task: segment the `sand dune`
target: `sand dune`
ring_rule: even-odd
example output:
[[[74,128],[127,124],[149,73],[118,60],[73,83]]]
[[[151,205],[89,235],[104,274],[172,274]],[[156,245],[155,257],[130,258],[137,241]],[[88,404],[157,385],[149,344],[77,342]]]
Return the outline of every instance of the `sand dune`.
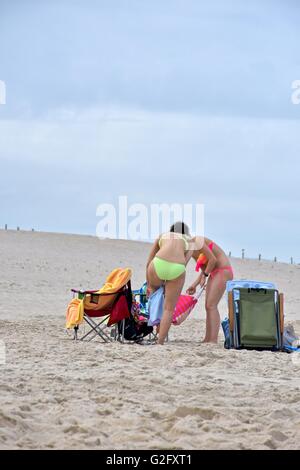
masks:
[[[98,288],[111,269],[117,266],[130,266],[134,269],[133,284],[137,288],[144,280],[144,264],[150,246],[143,243],[97,239],[89,236],[6,231],[0,231],[1,288],[0,322],[0,338],[6,349],[6,362],[0,366],[0,448],[83,448],[229,449],[298,449],[300,440],[300,358],[295,354],[291,355],[280,353],[224,350],[222,333],[216,346],[200,344],[204,328],[203,300],[188,320],[179,327],[171,329],[170,342],[165,347],[73,342],[64,330],[65,309],[70,297],[70,287]],[[300,266],[261,261],[232,259],[236,277],[273,280],[286,296],[286,315],[300,333]],[[221,315],[226,315],[226,299],[221,302]],[[193,277],[192,265],[188,271],[187,285]]]

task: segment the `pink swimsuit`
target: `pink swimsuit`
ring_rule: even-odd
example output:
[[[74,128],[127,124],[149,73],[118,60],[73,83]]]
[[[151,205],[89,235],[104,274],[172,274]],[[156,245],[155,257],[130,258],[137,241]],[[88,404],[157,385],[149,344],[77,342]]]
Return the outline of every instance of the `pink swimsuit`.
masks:
[[[229,265],[230,266],[226,266],[219,268],[215,268],[210,274],[210,275],[212,279],[219,273],[223,273],[221,272],[228,271],[231,275],[231,279],[233,279],[234,275],[232,267]],[[208,261],[206,256],[204,254],[200,253],[196,265],[196,270],[198,273],[202,266],[206,265]],[[214,242],[210,242],[212,243],[209,243],[208,248],[212,251],[214,246]]]
[[[232,280],[234,276],[233,270],[232,266],[225,266],[223,267],[214,269],[210,274],[210,276],[212,279],[219,273],[223,273],[221,272],[228,271],[231,275],[231,279],[229,280]]]

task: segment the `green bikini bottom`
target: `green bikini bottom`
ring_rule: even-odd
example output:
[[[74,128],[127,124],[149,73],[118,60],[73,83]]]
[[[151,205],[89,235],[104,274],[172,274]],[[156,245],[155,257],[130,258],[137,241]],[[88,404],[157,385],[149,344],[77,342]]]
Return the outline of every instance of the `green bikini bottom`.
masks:
[[[155,257],[153,260],[154,267],[157,275],[161,280],[168,281],[173,280],[177,278],[184,273],[186,269],[184,264],[183,264],[172,262],[167,261],[159,258],[160,257]]]

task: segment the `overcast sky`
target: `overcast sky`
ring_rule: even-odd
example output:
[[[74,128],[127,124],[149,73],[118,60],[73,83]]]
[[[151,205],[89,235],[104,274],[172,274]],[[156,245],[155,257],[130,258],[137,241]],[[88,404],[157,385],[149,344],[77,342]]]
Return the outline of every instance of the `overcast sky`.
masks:
[[[209,0],[0,0],[0,79],[6,83],[6,105],[0,105],[0,225],[55,231],[95,234],[97,222],[96,209],[100,203],[115,203],[119,195],[127,195],[130,203],[203,203],[205,207],[205,230],[207,235],[237,256],[244,247],[249,256],[261,255],[287,260],[292,256],[300,263],[300,216],[300,105],[292,105],[292,81],[300,78],[300,3],[296,0]]]

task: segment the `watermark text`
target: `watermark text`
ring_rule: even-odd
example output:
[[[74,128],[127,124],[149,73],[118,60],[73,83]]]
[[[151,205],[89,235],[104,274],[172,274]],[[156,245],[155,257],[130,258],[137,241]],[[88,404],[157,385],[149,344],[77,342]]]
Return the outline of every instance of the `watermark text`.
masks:
[[[148,205],[140,203],[129,204],[127,196],[119,196],[117,205],[106,203],[101,204],[97,207],[96,216],[100,218],[96,228],[96,233],[99,238],[106,238],[132,240],[147,241],[155,240],[161,233],[169,232],[170,226],[176,222],[183,221],[189,228],[191,237],[194,234],[200,237],[204,236],[204,204],[182,203],[184,204],[174,203],[170,204],[164,203],[159,204],[153,203]]]

